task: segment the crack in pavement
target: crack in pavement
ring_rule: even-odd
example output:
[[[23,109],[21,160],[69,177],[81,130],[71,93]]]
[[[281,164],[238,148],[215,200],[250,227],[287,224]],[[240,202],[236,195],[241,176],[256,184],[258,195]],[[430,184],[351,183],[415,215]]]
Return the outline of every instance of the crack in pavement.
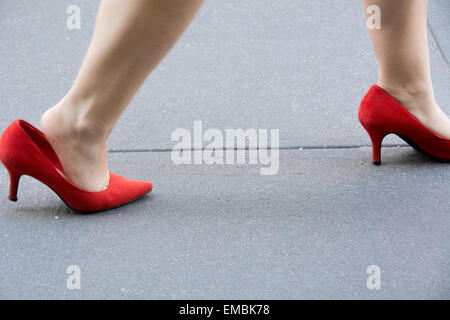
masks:
[[[450,76],[450,63],[444,52],[441,47],[437,38],[437,37],[430,24],[428,23],[427,25],[429,30],[431,43],[432,47],[431,49],[436,53],[438,57],[444,65],[446,71]]]

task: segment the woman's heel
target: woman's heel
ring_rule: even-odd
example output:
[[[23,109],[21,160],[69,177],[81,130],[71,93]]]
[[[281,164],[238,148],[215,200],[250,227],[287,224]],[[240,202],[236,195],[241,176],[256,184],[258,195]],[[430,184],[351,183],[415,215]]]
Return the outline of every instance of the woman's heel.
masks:
[[[17,202],[17,194],[19,183],[20,178],[22,175],[22,174],[17,172],[17,171],[9,169],[7,169],[9,173],[10,179],[10,187],[8,199],[15,202],[16,200]]]
[[[368,133],[370,137],[372,144],[372,160],[374,165],[381,165],[381,152],[382,142],[385,136],[389,133],[384,130],[372,129],[365,128]]]

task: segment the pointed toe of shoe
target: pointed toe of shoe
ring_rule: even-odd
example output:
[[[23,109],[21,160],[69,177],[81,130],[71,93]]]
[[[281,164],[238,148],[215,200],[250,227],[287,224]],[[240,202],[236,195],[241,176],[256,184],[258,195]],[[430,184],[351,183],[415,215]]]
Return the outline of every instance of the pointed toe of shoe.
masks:
[[[70,207],[76,210],[84,212],[96,212],[103,211],[123,206],[143,196],[152,190],[153,186],[152,183],[144,181],[128,179],[110,172],[110,183],[107,189],[100,192],[85,192],[75,200],[84,199],[81,201],[77,201],[74,205]]]
[[[153,184],[149,182],[145,181],[133,180],[133,187],[137,196],[138,197],[142,196],[150,192],[153,188]]]
[[[153,184],[149,182],[145,181],[129,179],[124,178],[120,177],[121,182],[119,185],[121,190],[124,197],[122,201],[125,202],[129,202],[141,197],[146,194],[150,192],[153,188]]]

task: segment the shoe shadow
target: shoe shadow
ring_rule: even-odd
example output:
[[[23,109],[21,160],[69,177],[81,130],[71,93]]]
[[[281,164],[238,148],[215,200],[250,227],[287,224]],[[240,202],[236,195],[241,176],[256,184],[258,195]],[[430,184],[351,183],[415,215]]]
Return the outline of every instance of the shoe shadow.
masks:
[[[420,151],[410,147],[405,147],[392,147],[383,149],[384,153],[382,159],[381,166],[401,166],[406,167],[410,166],[414,167],[421,166],[445,166],[450,164],[450,160],[437,159],[426,154]],[[395,152],[399,149],[403,151],[401,153]]]
[[[147,213],[153,198],[154,197],[151,192],[123,205],[113,208],[95,212],[82,212],[70,208],[61,200],[57,203],[51,205],[34,207],[26,206],[19,206],[15,208],[16,213],[23,214],[37,214],[54,218],[55,219],[59,219],[64,216],[82,216],[86,217],[93,216],[99,217],[105,215],[119,214],[123,213],[130,214],[142,212],[144,207]]]

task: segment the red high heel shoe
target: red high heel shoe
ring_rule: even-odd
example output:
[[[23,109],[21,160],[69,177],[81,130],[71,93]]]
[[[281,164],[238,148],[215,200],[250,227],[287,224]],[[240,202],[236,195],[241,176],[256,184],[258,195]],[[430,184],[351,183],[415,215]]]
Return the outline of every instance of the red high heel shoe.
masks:
[[[104,191],[94,192],[81,189],[69,181],[64,175],[64,170],[56,154],[42,132],[23,120],[16,120],[6,129],[0,139],[0,159],[9,172],[10,178],[10,190],[8,198],[12,201],[17,201],[17,192],[20,176],[28,175],[40,181],[49,187],[65,202],[67,206],[77,211],[89,213],[107,210],[127,204],[151,191],[153,186],[149,182],[130,180],[111,173],[109,185]]]
[[[360,106],[358,116],[361,123],[368,133],[372,142],[372,151],[373,163],[377,165],[381,164],[381,147],[383,138],[390,133],[396,134],[415,149],[437,160],[450,161],[450,139],[441,136],[435,133],[426,127],[395,99],[387,92],[377,85],[372,85],[362,101]]]

